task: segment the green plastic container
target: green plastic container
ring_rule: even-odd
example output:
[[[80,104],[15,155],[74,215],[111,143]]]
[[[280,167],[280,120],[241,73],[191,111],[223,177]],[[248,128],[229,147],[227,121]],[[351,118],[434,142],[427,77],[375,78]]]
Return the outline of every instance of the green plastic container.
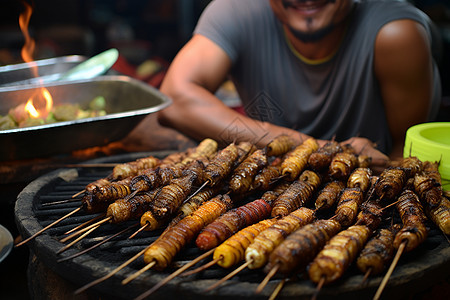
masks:
[[[443,189],[447,191],[450,190],[450,122],[431,122],[429,123],[424,123],[413,126],[407,130],[403,155],[405,157],[414,156],[423,161],[439,162],[439,171],[441,175]]]

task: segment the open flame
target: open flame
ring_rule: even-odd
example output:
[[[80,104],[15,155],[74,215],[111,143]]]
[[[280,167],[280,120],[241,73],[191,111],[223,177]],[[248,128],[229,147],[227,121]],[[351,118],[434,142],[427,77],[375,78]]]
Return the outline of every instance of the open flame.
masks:
[[[25,11],[19,15],[19,25],[22,32],[25,38],[25,43],[21,51],[21,55],[24,61],[30,65],[35,77],[38,77],[38,69],[37,65],[33,62],[33,53],[35,49],[35,41],[31,37],[28,30],[29,24],[33,10],[31,5],[23,1]],[[27,102],[24,109],[29,116],[33,118],[46,118],[48,114],[52,108],[53,104],[53,100],[51,94],[46,88],[42,87],[37,95],[30,98]]]

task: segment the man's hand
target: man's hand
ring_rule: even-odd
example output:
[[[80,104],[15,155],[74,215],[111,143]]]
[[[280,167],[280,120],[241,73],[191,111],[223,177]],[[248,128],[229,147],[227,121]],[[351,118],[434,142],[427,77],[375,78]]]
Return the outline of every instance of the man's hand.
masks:
[[[372,168],[376,171],[381,171],[389,165],[390,160],[388,156],[380,151],[376,149],[376,144],[366,138],[354,137],[342,142],[341,144],[350,144],[355,150],[358,155],[366,155],[372,158]]]

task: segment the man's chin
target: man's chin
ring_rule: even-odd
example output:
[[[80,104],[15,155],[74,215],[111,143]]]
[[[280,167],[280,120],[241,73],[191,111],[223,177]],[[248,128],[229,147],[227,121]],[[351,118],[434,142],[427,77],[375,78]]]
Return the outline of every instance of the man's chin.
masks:
[[[321,40],[329,34],[331,33],[334,28],[333,24],[326,27],[312,32],[306,32],[298,30],[295,29],[289,26],[288,27],[290,31],[295,37],[297,39],[305,43],[311,43],[316,42]]]
[[[298,7],[307,2],[311,3],[316,2],[322,4],[320,5],[325,5],[330,3],[334,3],[337,1],[335,0],[318,0],[314,1],[308,0],[283,0],[282,3],[285,9],[289,8],[294,8]]]

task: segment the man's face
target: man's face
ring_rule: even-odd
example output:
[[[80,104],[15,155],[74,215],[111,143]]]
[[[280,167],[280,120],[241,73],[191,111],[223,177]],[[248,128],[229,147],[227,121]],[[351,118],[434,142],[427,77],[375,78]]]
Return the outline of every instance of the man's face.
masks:
[[[306,42],[312,42],[320,39],[328,33],[348,15],[355,0],[270,0],[271,5],[274,12],[281,22],[286,25],[289,29],[297,38]]]

